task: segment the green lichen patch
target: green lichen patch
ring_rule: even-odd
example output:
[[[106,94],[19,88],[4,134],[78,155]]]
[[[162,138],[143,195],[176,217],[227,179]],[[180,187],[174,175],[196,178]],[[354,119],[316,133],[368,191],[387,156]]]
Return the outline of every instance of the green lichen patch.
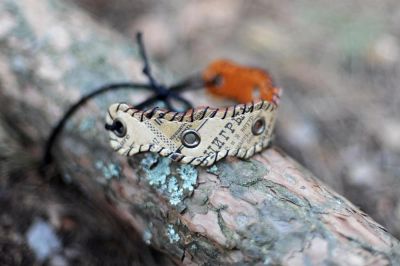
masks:
[[[216,164],[212,165],[211,167],[207,168],[207,172],[208,172],[212,174],[217,175],[219,174],[219,170]]]
[[[321,222],[306,199],[302,198],[290,191],[285,187],[265,178],[269,174],[269,169],[260,163],[251,160],[249,161],[236,161],[230,164],[222,163],[218,164],[218,175],[221,183],[227,186],[234,197],[243,198],[245,201],[253,192],[265,195],[265,198],[260,201],[256,204],[258,219],[259,223],[248,223],[248,218],[246,214],[237,215],[235,221],[239,226],[234,234],[226,226],[222,216],[219,216],[219,225],[224,234],[232,243],[236,243],[237,248],[244,251],[247,255],[255,260],[264,261],[270,264],[278,263],[283,256],[292,250],[300,250],[304,242],[308,236],[318,234],[323,234],[326,230]]]
[[[177,170],[183,182],[182,187],[190,191],[193,191],[196,184],[198,175],[198,171],[191,165],[181,165]]]
[[[155,188],[163,195],[168,198],[169,203],[177,208],[178,211],[183,211],[186,207],[184,203],[184,199],[192,194],[193,191],[197,182],[198,172],[192,165],[173,164],[169,158],[161,157],[156,154],[148,153],[141,162],[145,176],[145,178],[151,186]]]
[[[152,154],[148,154],[142,161],[143,170],[144,170],[146,174],[146,178],[151,186],[153,186],[157,188],[164,188],[164,190],[166,186],[167,176],[169,176],[171,172],[170,169],[170,161],[168,158],[160,157],[156,155]]]
[[[169,201],[172,205],[176,205],[180,203],[182,201],[183,197],[183,189],[179,187],[176,177],[172,176],[174,177],[169,178],[168,184],[167,186],[167,190],[169,193],[170,198]]]
[[[119,165],[112,163],[105,163],[102,161],[97,161],[95,164],[96,169],[98,169],[102,171],[104,177],[106,180],[110,180],[113,178],[120,178],[121,176],[121,168]]]
[[[260,188],[260,185],[264,184],[266,189],[270,190],[269,194],[265,193],[267,197],[261,202],[257,206],[259,218],[257,219],[259,223],[249,225],[247,228],[243,228],[238,232],[242,240],[237,242],[241,250],[245,250],[246,254],[255,258],[263,258],[267,264],[271,264],[278,263],[283,256],[294,250],[301,250],[305,242],[311,240],[307,238],[325,234],[324,239],[328,239],[327,232],[328,232],[319,218],[320,216],[314,214],[312,208],[305,200],[290,193],[285,188],[266,180],[256,186],[249,189],[256,190]],[[237,219],[244,219],[238,216]]]
[[[143,233],[142,237],[144,242],[149,245],[151,244],[151,240],[153,236],[152,237],[152,233],[150,229],[146,228]]]
[[[258,182],[264,179],[263,177],[267,175],[269,172],[268,168],[263,164],[257,161],[253,160],[247,161],[237,161],[233,163],[223,163],[219,164],[219,176],[222,185],[227,186],[234,184],[245,187],[249,187],[254,185]]]
[[[267,188],[264,184],[266,180],[264,177],[269,174],[269,169],[263,164],[257,161],[253,160],[247,161],[236,161],[233,163],[228,163],[222,162],[218,164],[217,174],[222,186],[229,187],[232,194],[236,197],[240,197],[243,193],[247,193],[249,190],[254,189],[265,191]]]
[[[180,240],[180,236],[179,235],[174,228],[172,224],[168,224],[167,226],[166,233],[168,237],[169,241],[171,244],[174,243],[178,242]]]

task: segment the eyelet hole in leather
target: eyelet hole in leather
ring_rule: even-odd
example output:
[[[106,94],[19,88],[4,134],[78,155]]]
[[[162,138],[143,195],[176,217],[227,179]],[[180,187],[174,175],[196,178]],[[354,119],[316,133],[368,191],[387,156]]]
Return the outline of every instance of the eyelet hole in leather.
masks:
[[[186,147],[191,148],[197,147],[200,143],[201,138],[200,137],[198,133],[194,130],[186,130],[182,133],[181,140],[182,144]]]
[[[124,122],[117,118],[114,122],[114,127],[113,131],[116,136],[120,137],[124,137],[126,134],[127,130],[126,126]]]
[[[265,119],[263,118],[259,118],[255,120],[252,127],[252,131],[253,135],[259,135],[263,133],[265,129]]]

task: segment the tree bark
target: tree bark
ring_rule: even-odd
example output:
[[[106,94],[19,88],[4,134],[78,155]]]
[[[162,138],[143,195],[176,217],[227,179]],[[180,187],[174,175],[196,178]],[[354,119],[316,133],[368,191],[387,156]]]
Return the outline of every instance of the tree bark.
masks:
[[[191,264],[256,264],[311,265],[328,264],[353,265],[400,265],[400,244],[386,230],[348,201],[327,187],[305,169],[276,147],[271,148],[246,161],[229,158],[209,168],[195,167],[177,164],[149,153],[128,159],[114,153],[108,144],[108,135],[104,129],[104,117],[110,103],[122,101],[136,103],[146,95],[135,92],[115,92],[98,98],[85,106],[68,124],[54,150],[55,162],[61,170],[64,180],[78,185],[82,192],[103,208],[111,208],[104,202],[111,204],[115,216],[128,222],[142,234],[146,243],[166,253],[178,263]],[[95,87],[109,82],[141,79],[141,63],[137,58],[137,50],[127,40],[95,22],[77,8],[57,0],[34,1],[30,0],[5,0],[0,5],[0,66],[1,96],[4,104],[0,106],[2,120],[13,127],[24,147],[39,158],[44,142],[52,127],[70,104]],[[201,95],[197,92],[187,95],[200,100]]]

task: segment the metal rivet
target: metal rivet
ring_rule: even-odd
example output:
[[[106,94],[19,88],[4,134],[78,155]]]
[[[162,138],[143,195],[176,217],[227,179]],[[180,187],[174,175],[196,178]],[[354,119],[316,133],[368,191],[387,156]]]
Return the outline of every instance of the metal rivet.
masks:
[[[194,130],[189,129],[184,131],[181,136],[181,141],[183,145],[189,148],[193,148],[199,145],[201,139],[197,132]]]
[[[255,135],[259,135],[263,133],[265,129],[265,120],[262,116],[261,118],[256,119],[253,124],[252,129],[252,133]]]
[[[117,136],[120,137],[124,137],[126,135],[127,129],[125,123],[121,120],[117,118],[118,119],[115,119],[113,123],[114,125],[113,133]]]

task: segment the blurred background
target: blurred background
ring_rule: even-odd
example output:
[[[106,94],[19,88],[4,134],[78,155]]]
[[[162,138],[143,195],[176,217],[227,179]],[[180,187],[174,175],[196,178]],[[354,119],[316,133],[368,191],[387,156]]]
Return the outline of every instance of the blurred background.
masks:
[[[74,0],[95,18],[109,25],[133,41],[137,30],[143,31],[146,44],[152,59],[162,68],[178,79],[203,68],[213,59],[224,57],[243,63],[266,68],[273,76],[277,84],[284,89],[276,133],[276,144],[307,167],[317,176],[361,208],[399,238],[400,234],[400,90],[399,86],[400,48],[400,3],[396,0],[307,1],[303,0],[294,1],[228,0],[178,1]]]
[[[374,218],[396,237],[400,238],[400,14],[399,0],[298,1],[226,0],[178,1],[134,0],[72,0],[95,19],[130,39],[134,45],[136,32],[142,30],[149,55],[157,67],[168,73],[166,82],[173,82],[201,70],[212,60],[223,57],[245,64],[265,68],[271,73],[277,85],[284,89],[277,123],[275,144],[308,168],[315,175]],[[139,248],[127,236],[127,229],[115,223],[100,210],[94,210],[89,201],[74,194],[73,188],[58,195],[42,193],[47,198],[45,203],[39,200],[40,196],[33,190],[19,190],[12,184],[0,191],[0,262],[18,260],[28,265],[34,264],[44,247],[51,247],[44,256],[46,265],[108,265],[130,265],[145,248],[138,236]],[[26,223],[43,208],[54,214],[49,220],[36,218],[31,226]],[[54,218],[60,206],[73,209],[72,214],[58,219]],[[63,233],[60,241],[50,226],[56,220]],[[24,235],[18,232],[26,232],[28,246],[24,242]],[[50,251],[62,249],[55,255],[49,255]],[[80,202],[79,210],[70,202]],[[28,176],[28,182],[37,182]]]

